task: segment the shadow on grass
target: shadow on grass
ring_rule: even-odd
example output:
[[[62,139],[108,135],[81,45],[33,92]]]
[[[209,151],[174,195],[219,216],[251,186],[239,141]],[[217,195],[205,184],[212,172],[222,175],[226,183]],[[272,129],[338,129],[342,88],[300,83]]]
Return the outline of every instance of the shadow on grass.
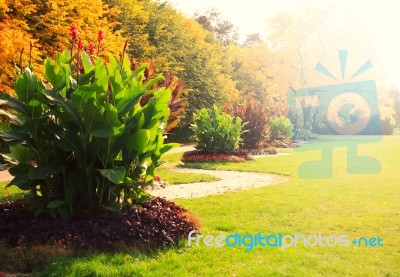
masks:
[[[5,241],[0,241],[0,272],[5,272],[13,274],[34,274],[40,276],[64,276],[71,272],[69,269],[73,268],[75,264],[83,263],[108,265],[112,267],[120,265],[125,262],[136,262],[145,260],[149,258],[155,258],[161,253],[166,250],[181,249],[183,245],[177,245],[164,248],[155,249],[144,251],[133,248],[130,248],[120,245],[120,250],[111,252],[103,252],[91,250],[82,250],[62,245],[52,245],[26,246],[14,248],[6,245]],[[96,274],[88,269],[84,274],[86,276]],[[94,271],[97,266],[93,266]]]

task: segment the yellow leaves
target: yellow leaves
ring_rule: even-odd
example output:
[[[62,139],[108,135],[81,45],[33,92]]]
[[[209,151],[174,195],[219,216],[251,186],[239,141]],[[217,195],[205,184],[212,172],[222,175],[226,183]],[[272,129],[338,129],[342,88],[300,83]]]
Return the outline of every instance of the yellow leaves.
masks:
[[[15,72],[15,65],[20,66],[20,52],[24,49],[26,54],[29,50],[29,45],[31,36],[25,29],[25,24],[23,21],[16,19],[7,19],[0,23],[0,50],[0,62],[1,82],[2,88],[7,91],[12,91],[10,87],[11,87],[14,81],[16,75]],[[23,55],[22,63],[26,66],[28,61]],[[33,53],[34,55],[37,53]],[[8,89],[4,89],[5,87]]]
[[[2,14],[8,12],[9,10],[8,6],[5,0],[0,0],[0,14]]]
[[[22,67],[28,66],[29,60],[29,45],[32,40],[34,47],[32,53],[32,60],[34,69],[39,76],[41,75],[40,69],[43,61],[41,57],[46,56],[54,56],[57,51],[71,48],[71,42],[68,35],[69,28],[72,23],[78,26],[79,36],[86,47],[90,41],[97,45],[97,34],[100,29],[104,32],[105,40],[102,41],[100,54],[106,56],[111,53],[115,54],[121,51],[124,41],[121,37],[120,32],[112,32],[112,28],[116,27],[118,22],[114,21],[108,22],[107,19],[114,17],[119,13],[118,8],[107,9],[102,0],[86,0],[72,1],[56,0],[44,1],[22,0],[0,0],[0,69],[1,79],[0,83],[2,90],[12,91],[10,90],[16,76],[15,71],[15,66],[20,66],[20,51],[24,49],[22,56]]]
[[[384,106],[380,106],[379,109],[380,116],[381,120],[384,120],[390,123],[390,125],[395,125],[396,123],[396,121],[394,117],[395,116],[395,112],[393,108],[391,107]]]

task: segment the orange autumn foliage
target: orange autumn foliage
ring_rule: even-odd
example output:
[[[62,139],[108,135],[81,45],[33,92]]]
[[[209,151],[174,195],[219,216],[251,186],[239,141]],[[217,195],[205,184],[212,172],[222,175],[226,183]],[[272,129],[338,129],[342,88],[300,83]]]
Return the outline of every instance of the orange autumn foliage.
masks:
[[[30,65],[40,77],[44,74],[40,70],[44,57],[49,56],[54,56],[56,52],[71,48],[71,39],[67,34],[71,24],[77,25],[79,38],[86,49],[91,42],[97,45],[97,37],[99,29],[103,31],[104,39],[101,44],[100,55],[105,57],[109,54],[116,54],[121,51],[124,40],[120,37],[119,33],[112,30],[118,25],[117,21],[112,19],[118,15],[118,8],[110,8],[100,0],[63,1],[59,0],[44,1],[22,0],[0,0],[0,91],[13,93],[12,85],[15,81],[16,76],[20,73],[20,67],[24,68]],[[32,43],[32,53],[29,52]]]

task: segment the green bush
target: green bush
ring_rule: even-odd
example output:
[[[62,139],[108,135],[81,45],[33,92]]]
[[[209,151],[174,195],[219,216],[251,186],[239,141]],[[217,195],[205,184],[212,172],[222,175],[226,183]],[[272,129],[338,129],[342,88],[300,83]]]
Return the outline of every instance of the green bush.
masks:
[[[312,132],[310,130],[302,129],[298,131],[295,135],[296,138],[303,140],[307,140],[312,136]]]
[[[195,131],[194,139],[196,142],[196,149],[209,153],[228,153],[238,148],[241,141],[241,134],[244,133],[243,128],[246,124],[238,117],[235,118],[228,114],[222,112],[220,108],[214,105],[212,109],[208,109],[204,108],[194,115],[194,123],[191,128]]]
[[[272,139],[276,139],[284,137],[285,138],[292,138],[293,136],[293,131],[294,127],[289,118],[288,118],[284,116],[281,116],[277,118],[269,121],[270,131],[270,138]]]
[[[8,186],[14,185],[30,193],[25,200],[29,208],[37,215],[43,213],[67,218],[84,213],[95,213],[104,208],[114,211],[120,210],[123,204],[135,204],[150,197],[144,192],[144,187],[151,184],[154,171],[162,154],[168,151],[174,145],[164,143],[164,129],[170,114],[171,91],[165,86],[153,89],[155,84],[161,80],[162,76],[146,80],[144,76],[147,64],[143,64],[132,72],[128,57],[119,61],[110,56],[107,64],[100,58],[91,57],[83,51],[73,58],[68,50],[57,55],[56,60],[46,59],[44,65],[45,82],[39,81],[36,75],[28,68],[19,77],[15,85],[17,99],[5,93],[0,93],[0,103],[9,107],[11,111],[1,110],[10,118],[10,125],[0,132],[0,136],[10,147],[10,153],[3,156],[11,166],[10,173],[15,177]],[[152,94],[145,104],[141,105],[141,98]]]

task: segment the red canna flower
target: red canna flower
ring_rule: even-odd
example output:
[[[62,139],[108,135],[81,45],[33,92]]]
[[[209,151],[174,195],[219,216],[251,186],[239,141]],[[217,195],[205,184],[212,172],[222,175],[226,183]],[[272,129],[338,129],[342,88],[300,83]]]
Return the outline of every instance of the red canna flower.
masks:
[[[104,35],[102,30],[99,30],[98,33],[98,38],[97,39],[99,43],[104,39]]]
[[[79,51],[83,50],[83,44],[80,39],[78,42],[78,49]]]
[[[78,36],[78,32],[77,28],[73,23],[70,27],[70,36],[73,41],[77,40]]]
[[[89,53],[92,54],[94,54],[95,47],[94,43],[91,42],[89,43],[87,48]]]

